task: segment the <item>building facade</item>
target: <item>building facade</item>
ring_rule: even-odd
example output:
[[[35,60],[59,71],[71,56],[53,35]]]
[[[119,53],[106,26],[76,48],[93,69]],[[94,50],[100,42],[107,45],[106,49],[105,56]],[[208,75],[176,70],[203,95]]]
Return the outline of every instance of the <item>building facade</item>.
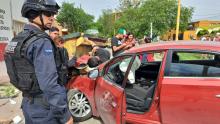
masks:
[[[19,32],[22,31],[24,24],[28,23],[27,22],[27,20],[21,16],[21,8],[24,1],[25,0],[1,0],[0,9],[0,61],[2,61],[4,60],[3,55],[4,55],[4,51],[5,47],[7,44],[13,37],[15,35]]]
[[[198,31],[198,29],[204,29],[208,30],[216,28],[219,28],[220,30],[220,21],[212,21],[206,20],[203,20],[199,21],[193,22],[189,24],[189,28],[185,31],[184,32],[180,32],[179,36],[179,40],[199,40],[200,38],[201,37],[197,35]],[[175,30],[171,30],[169,31],[164,35],[162,37],[163,40],[175,40],[176,33]]]

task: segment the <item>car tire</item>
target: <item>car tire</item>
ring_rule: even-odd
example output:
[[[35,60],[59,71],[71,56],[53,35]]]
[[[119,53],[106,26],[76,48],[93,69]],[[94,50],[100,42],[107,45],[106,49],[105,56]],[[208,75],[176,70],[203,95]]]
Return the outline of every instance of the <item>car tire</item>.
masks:
[[[68,106],[71,114],[75,122],[79,122],[87,120],[90,118],[91,118],[92,114],[92,108],[86,96],[81,92],[77,90],[69,90],[67,94],[68,102]]]

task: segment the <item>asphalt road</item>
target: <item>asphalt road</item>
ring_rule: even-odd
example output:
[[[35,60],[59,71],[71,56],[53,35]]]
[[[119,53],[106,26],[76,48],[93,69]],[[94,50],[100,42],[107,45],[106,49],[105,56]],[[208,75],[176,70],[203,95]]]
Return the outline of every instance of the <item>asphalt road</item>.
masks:
[[[88,120],[83,122],[78,123],[76,122],[73,124],[102,124],[101,121],[95,118],[92,118]]]

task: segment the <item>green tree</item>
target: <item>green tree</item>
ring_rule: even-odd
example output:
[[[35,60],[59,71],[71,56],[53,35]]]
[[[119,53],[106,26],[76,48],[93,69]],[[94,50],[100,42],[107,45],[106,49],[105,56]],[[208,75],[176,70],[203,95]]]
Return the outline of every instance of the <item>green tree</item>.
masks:
[[[57,18],[57,20],[61,25],[69,30],[69,32],[75,32],[77,31],[82,32],[90,28],[93,24],[94,16],[90,15],[85,13],[83,9],[74,7],[74,3],[68,3],[64,2],[62,5],[61,10],[58,15]]]
[[[144,33],[150,34],[150,23],[153,23],[153,33],[156,35],[161,35],[171,29],[174,29],[176,25],[177,5],[177,0],[145,0],[137,7],[127,7],[127,9],[122,9],[123,13],[119,20],[118,19],[115,25],[117,27],[119,27],[124,26],[127,30],[133,32],[136,36],[141,37],[142,37]],[[188,26],[188,24],[191,20],[192,15],[193,11],[193,8],[189,7],[181,7],[180,30],[184,31]],[[120,0],[123,1],[127,1],[125,0]]]
[[[122,10],[130,8],[135,8],[139,7],[144,0],[119,0],[120,4],[120,9]]]
[[[102,36],[111,37],[114,33],[114,25],[115,17],[112,10],[103,10],[102,15],[99,19],[98,18],[97,25],[98,29]]]

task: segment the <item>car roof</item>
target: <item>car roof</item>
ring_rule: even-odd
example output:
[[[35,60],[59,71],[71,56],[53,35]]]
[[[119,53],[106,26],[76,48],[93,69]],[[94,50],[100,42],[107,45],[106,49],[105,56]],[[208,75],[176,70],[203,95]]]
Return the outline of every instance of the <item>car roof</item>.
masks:
[[[220,42],[210,41],[164,41],[160,42],[157,42],[145,44],[141,44],[140,46],[136,47],[135,47],[131,49],[124,53],[131,53],[142,52],[148,50],[148,51],[155,50],[159,50],[176,49],[184,49],[197,50],[210,51],[219,52],[220,50]]]

